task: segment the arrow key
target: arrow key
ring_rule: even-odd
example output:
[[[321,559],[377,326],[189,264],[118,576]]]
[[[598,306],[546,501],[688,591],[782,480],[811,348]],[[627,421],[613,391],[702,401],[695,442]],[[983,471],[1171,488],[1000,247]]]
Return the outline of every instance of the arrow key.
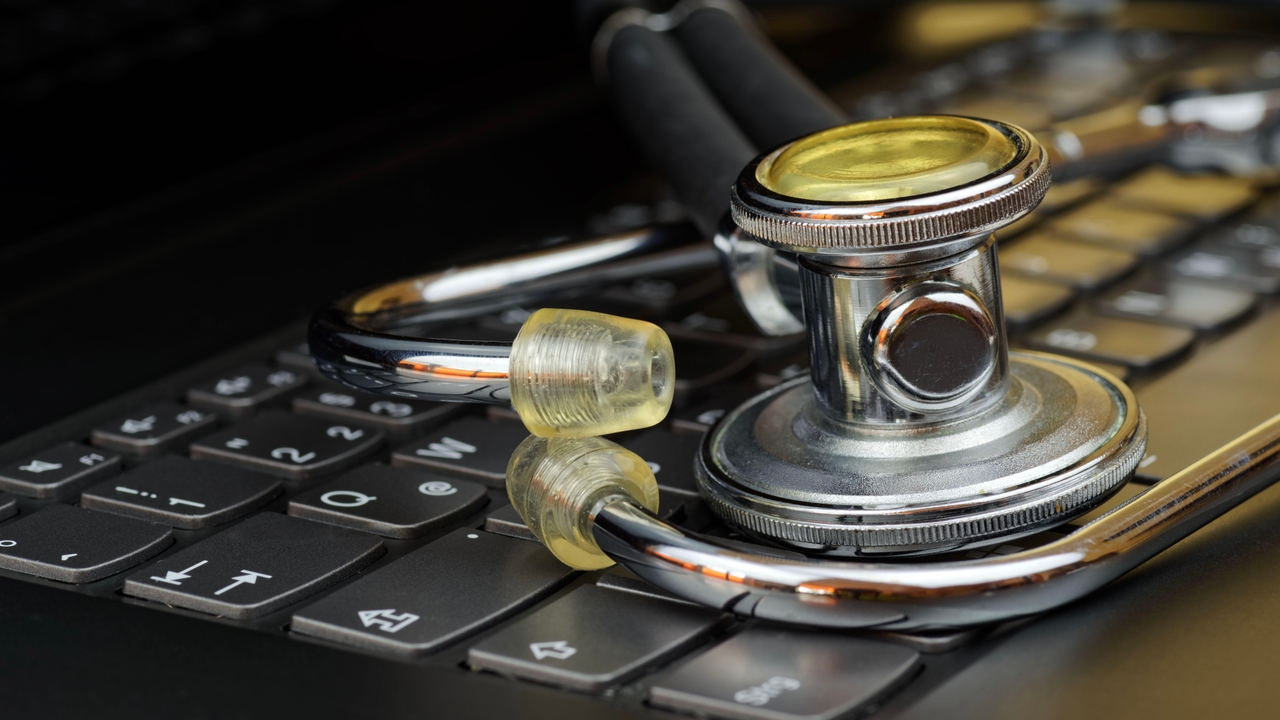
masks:
[[[66,505],[53,505],[0,527],[0,568],[69,583],[88,583],[104,578],[134,566],[159,553],[173,542],[171,529],[162,526]]]
[[[261,617],[341,581],[373,561],[383,553],[383,542],[369,535],[268,512],[252,517],[128,577],[123,588],[126,594],[193,610],[236,619]]]
[[[133,517],[183,529],[199,529],[223,523],[242,516],[263,505],[281,492],[281,483],[275,479],[247,470],[191,460],[181,456],[163,456],[89,489],[81,495],[81,506]]]
[[[685,651],[729,619],[715,610],[585,585],[561,599],[525,617],[469,649],[468,660],[473,667],[592,693],[629,680],[647,667]]]

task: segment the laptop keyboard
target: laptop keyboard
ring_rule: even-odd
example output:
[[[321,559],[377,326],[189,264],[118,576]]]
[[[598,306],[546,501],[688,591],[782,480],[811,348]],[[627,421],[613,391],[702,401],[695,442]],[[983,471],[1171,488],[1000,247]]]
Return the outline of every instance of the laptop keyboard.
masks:
[[[974,641],[981,633],[815,633],[742,620],[669,597],[619,569],[581,574],[564,567],[534,540],[507,502],[503,483],[507,458],[527,433],[509,408],[441,404],[366,394],[322,380],[311,366],[300,328],[291,328],[181,382],[170,381],[60,426],[73,428],[39,447],[0,455],[0,575],[205,620],[409,662],[481,672],[598,696],[620,705],[731,718],[829,717],[865,711],[931,669],[931,656]],[[1095,363],[1132,383],[1150,420],[1151,443],[1134,481],[1095,515],[1191,462],[1276,412],[1280,347],[1280,196],[1248,180],[1148,166],[1120,178],[1081,178],[1055,186],[1042,209],[998,236],[1006,312],[1014,348],[1063,353]],[[765,339],[754,332],[716,271],[643,279],[609,288],[573,304],[658,321],[676,344],[677,404],[662,426],[614,438],[649,461],[661,489],[660,515],[686,527],[733,541],[743,539],[713,517],[698,496],[691,466],[701,435],[744,398],[808,372],[803,335]],[[447,332],[477,339],[513,338],[531,306],[484,316]],[[1007,554],[1069,533],[1066,526],[1012,543],[953,554],[953,558]],[[385,382],[352,376],[353,384]]]

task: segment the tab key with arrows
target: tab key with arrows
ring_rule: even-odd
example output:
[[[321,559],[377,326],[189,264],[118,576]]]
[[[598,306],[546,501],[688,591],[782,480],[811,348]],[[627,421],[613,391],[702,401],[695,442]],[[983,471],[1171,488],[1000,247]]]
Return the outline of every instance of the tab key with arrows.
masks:
[[[384,553],[382,541],[368,535],[266,511],[179,552],[127,578],[124,588],[125,594],[166,603],[170,605],[236,619],[260,617],[313,594],[348,577]]]

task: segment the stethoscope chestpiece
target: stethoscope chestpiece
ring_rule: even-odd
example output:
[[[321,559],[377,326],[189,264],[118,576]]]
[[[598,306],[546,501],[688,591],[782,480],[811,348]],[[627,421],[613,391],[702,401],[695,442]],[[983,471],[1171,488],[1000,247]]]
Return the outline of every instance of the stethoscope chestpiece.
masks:
[[[1144,454],[1146,425],[1132,392],[1116,378],[1083,363],[1054,356],[1008,353],[993,232],[1033,210],[1049,187],[1048,155],[1028,132],[1005,123],[952,116],[922,116],[853,123],[815,133],[762,155],[745,168],[732,190],[732,217],[745,233],[766,246],[797,254],[810,358],[811,376],[771,389],[728,414],[705,438],[697,465],[702,492],[718,515],[756,537],[814,553],[841,555],[905,555],[937,552],[1006,540],[1064,522],[1098,505],[1127,480]]]

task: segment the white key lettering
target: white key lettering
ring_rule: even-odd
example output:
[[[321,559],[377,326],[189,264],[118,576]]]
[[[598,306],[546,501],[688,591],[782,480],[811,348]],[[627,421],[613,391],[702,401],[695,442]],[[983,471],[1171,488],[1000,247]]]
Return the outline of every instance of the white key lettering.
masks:
[[[316,457],[316,452],[310,452],[303,455],[298,449],[290,447],[280,447],[272,450],[270,454],[274,459],[285,459],[286,457],[296,464],[302,464],[308,462]]]

